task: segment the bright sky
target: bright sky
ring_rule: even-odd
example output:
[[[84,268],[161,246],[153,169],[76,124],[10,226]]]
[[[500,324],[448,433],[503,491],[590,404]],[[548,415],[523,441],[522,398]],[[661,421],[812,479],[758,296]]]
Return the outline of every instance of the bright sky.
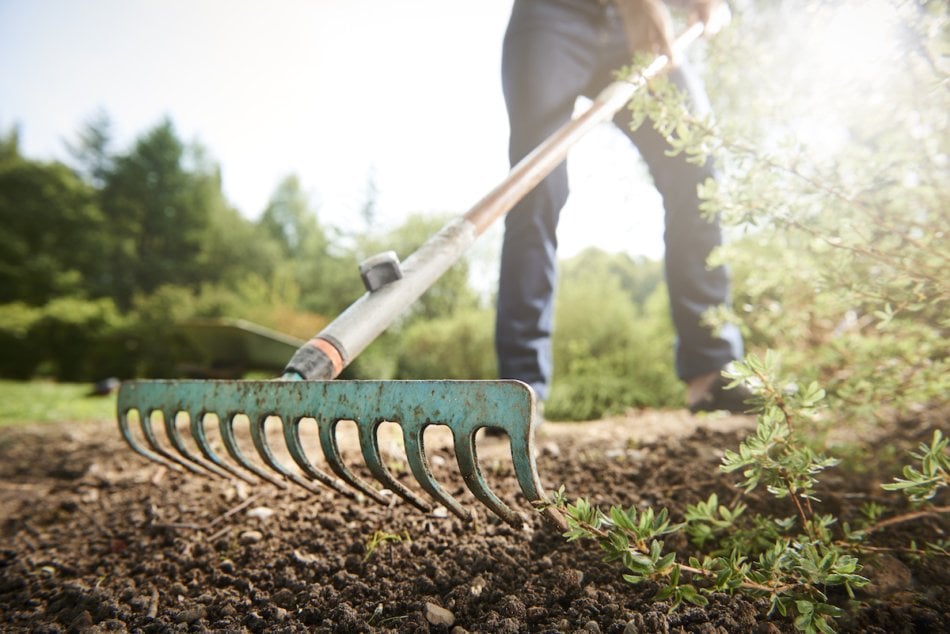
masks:
[[[464,213],[507,174],[507,122],[500,85],[500,50],[512,0],[101,0],[0,0],[0,130],[20,126],[22,151],[31,158],[69,160],[65,145],[100,108],[111,116],[118,149],[127,150],[133,139],[168,115],[184,139],[199,141],[222,167],[224,194],[246,217],[258,217],[281,178],[295,172],[313,198],[322,222],[355,228],[371,173],[378,192],[377,208],[383,222],[394,225],[412,212]],[[591,134],[571,155],[572,196],[560,222],[561,256],[570,256],[588,245],[656,257],[662,256],[662,212],[659,199],[627,141],[606,127]]]

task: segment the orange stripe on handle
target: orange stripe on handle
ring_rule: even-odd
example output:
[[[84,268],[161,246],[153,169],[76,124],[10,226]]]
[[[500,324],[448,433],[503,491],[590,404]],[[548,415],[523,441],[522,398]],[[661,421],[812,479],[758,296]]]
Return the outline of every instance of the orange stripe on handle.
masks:
[[[344,367],[344,362],[343,357],[339,349],[328,340],[318,337],[313,337],[307,343],[325,354],[332,364],[333,370],[333,378],[336,378],[342,371]]]

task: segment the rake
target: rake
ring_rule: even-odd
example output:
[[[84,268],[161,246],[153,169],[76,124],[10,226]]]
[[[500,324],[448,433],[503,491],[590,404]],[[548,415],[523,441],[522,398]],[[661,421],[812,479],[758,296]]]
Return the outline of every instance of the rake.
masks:
[[[583,114],[568,122],[511,169],[507,177],[464,215],[448,223],[401,264],[393,251],[379,254],[359,264],[366,293],[294,353],[280,379],[265,381],[132,381],[123,383],[118,394],[117,410],[120,432],[134,451],[171,469],[255,482],[257,478],[285,488],[292,483],[315,493],[322,484],[349,498],[358,493],[383,504],[391,503],[383,493],[354,474],[342,461],[336,434],[339,421],[355,421],[362,455],[369,472],[381,485],[423,512],[431,510],[430,503],[396,480],[380,456],[378,429],[386,421],[401,426],[407,460],[413,476],[428,495],[458,517],[469,521],[473,516],[433,478],[422,438],[427,427],[441,424],[451,430],[456,459],[465,484],[475,497],[506,522],[519,526],[525,518],[502,502],[489,488],[477,461],[476,434],[482,427],[502,430],[508,437],[516,477],[523,496],[560,529],[565,526],[562,516],[549,505],[536,468],[534,438],[538,420],[535,394],[529,386],[517,381],[334,381],[343,369],[463,256],[470,245],[565,159],[569,149],[598,124],[611,119],[647,81],[662,72],[670,60],[662,54],[635,77],[610,83]],[[320,448],[332,475],[316,467],[307,456],[300,432],[301,421],[313,419],[318,424]],[[267,420],[280,419],[283,441],[296,469],[278,461],[266,435]],[[235,435],[235,418],[246,415],[253,445],[266,470],[243,454]],[[216,417],[221,440],[233,464],[216,452],[206,433],[205,419]],[[703,33],[703,25],[696,23],[676,39],[673,50],[682,51]],[[187,447],[177,421],[182,414],[188,417],[188,431],[201,455]],[[160,412],[165,439],[160,443],[152,418]],[[131,430],[137,417],[144,443]]]

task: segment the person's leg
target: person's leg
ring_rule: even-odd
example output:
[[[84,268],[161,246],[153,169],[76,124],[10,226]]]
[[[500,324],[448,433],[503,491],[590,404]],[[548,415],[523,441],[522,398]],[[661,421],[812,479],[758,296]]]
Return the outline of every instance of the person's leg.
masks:
[[[676,369],[678,376],[688,383],[695,382],[697,388],[707,387],[702,383],[711,376],[717,375],[724,366],[743,355],[743,343],[738,329],[730,324],[716,333],[702,324],[702,316],[709,308],[730,303],[730,286],[728,273],[724,267],[708,267],[707,260],[712,251],[723,242],[718,219],[704,219],[699,209],[698,186],[708,178],[717,177],[711,161],[702,166],[689,163],[684,155],[668,156],[669,146],[647,121],[636,131],[629,131],[629,116],[624,110],[617,121],[635,143],[648,165],[656,186],[663,198],[665,213],[665,267],[673,321],[677,332]],[[708,101],[700,83],[686,66],[671,71],[670,79],[688,96],[693,112],[708,111]]]
[[[515,164],[570,118],[576,98],[588,80],[597,30],[594,21],[600,5],[592,1],[516,0],[504,42],[502,65],[503,86],[510,126],[509,160]],[[563,163],[517,204],[507,216],[501,258],[496,327],[496,347],[500,377],[518,379],[532,385],[541,400],[546,398],[552,371],[551,342],[556,274],[556,230],[559,213],[568,196],[567,167]]]

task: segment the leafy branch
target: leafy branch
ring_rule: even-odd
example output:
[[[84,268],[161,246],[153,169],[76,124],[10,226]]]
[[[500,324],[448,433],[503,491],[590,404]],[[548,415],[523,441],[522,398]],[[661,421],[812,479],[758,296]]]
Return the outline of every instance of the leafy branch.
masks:
[[[950,453],[948,449],[949,440],[945,438],[940,430],[935,430],[930,444],[920,443],[918,452],[910,454],[921,463],[919,468],[909,465],[905,466],[903,470],[903,478],[896,478],[894,483],[882,485],[885,490],[892,491],[900,491],[906,494],[911,502],[920,504],[934,498],[939,489],[950,485]]]

